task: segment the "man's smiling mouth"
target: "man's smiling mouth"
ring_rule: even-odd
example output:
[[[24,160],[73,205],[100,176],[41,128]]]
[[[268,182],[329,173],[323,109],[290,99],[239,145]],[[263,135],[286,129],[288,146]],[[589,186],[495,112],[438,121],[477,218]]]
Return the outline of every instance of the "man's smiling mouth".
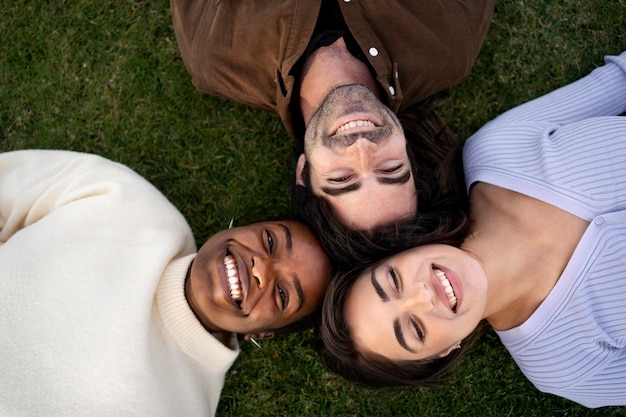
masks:
[[[348,130],[358,127],[376,127],[376,125],[372,122],[368,120],[354,120],[346,123],[340,126],[334,133],[334,135],[336,135]]]
[[[241,282],[239,275],[235,258],[229,253],[227,253],[224,258],[224,265],[227,276],[227,278],[230,295],[234,302],[240,307],[243,300],[243,294]]]

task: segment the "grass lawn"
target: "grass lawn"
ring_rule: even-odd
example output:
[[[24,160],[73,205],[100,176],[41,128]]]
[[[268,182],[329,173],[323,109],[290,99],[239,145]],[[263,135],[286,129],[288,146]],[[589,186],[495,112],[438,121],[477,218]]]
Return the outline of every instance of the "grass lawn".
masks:
[[[129,165],[160,188],[187,217],[200,244],[235,217],[237,224],[290,213],[291,141],[277,116],[197,93],[192,86],[178,52],[171,24],[168,1],[113,0],[105,2],[93,0],[4,2],[0,16],[0,151],[30,148],[55,148],[97,153]],[[626,407],[588,410],[568,401],[539,393],[527,382],[492,332],[487,332],[449,383],[440,389],[417,389],[370,391],[353,386],[324,369],[314,349],[317,341],[307,332],[263,343],[263,352],[243,342],[241,355],[228,375],[217,415],[223,416],[491,416],[626,416]],[[602,63],[602,56],[626,50],[626,2],[622,0],[511,1],[500,0],[483,49],[469,78],[449,92],[443,113],[459,136],[464,138],[504,110],[579,78]]]

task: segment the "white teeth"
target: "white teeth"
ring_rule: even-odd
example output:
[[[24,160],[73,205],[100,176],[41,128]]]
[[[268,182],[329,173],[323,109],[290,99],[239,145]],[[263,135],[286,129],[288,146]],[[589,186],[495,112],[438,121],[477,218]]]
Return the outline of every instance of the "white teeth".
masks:
[[[448,279],[443,271],[437,268],[433,268],[442,285],[445,291],[452,309],[456,309],[455,308],[457,304],[457,299],[454,293],[454,291]]]
[[[242,301],[242,297],[241,284],[240,280],[238,276],[238,272],[236,262],[232,255],[226,255],[224,258],[224,264],[226,272],[228,278],[229,290],[231,297],[236,301]]]
[[[337,129],[336,134],[338,134],[346,130],[351,129],[357,127],[361,127],[365,126],[370,127],[375,127],[375,125],[373,122],[366,120],[354,120],[356,121],[351,121],[341,126]]]

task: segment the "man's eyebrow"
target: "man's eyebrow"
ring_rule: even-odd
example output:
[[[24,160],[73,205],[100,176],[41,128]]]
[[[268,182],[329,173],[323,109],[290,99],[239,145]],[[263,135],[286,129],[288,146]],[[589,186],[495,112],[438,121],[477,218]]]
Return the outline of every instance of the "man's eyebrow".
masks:
[[[406,170],[402,176],[390,178],[388,177],[379,177],[378,176],[377,181],[382,184],[403,184],[407,182],[408,182],[411,177],[411,172],[410,170]]]
[[[342,188],[339,188],[321,187],[321,190],[328,195],[333,196],[337,196],[345,194],[360,189],[361,185],[362,185],[361,182],[357,182]]]
[[[292,238],[291,233],[289,229],[285,224],[279,223],[279,227],[283,230],[285,237],[287,251],[288,249],[289,253],[292,249]]]
[[[375,272],[376,268],[374,267],[373,266],[371,273],[371,282],[377,294],[381,299],[384,303],[385,302],[389,301],[389,298],[380,285],[376,277]]]
[[[296,312],[300,311],[304,303],[304,295],[302,287],[300,281],[299,277],[295,274],[294,275],[292,281],[294,287],[297,295],[297,305]]]
[[[345,194],[350,192],[355,191],[361,188],[361,182],[357,182],[342,188],[321,187],[321,190],[326,194],[332,196],[337,196]],[[411,177],[411,170],[406,170],[401,176],[392,178],[386,177],[381,177],[377,178],[377,181],[382,184],[391,184],[389,185],[403,184],[409,181]]]
[[[403,348],[411,353],[415,353],[415,351],[408,346],[404,338],[399,320],[400,319],[394,319],[394,325],[393,323],[395,336],[398,342]]]

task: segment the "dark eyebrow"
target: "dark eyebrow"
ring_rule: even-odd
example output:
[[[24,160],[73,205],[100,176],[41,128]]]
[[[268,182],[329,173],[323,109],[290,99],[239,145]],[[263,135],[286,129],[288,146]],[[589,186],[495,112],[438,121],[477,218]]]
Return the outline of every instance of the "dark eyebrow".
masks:
[[[410,180],[411,175],[411,171],[407,170],[401,176],[397,177],[390,178],[388,177],[381,177],[377,178],[377,181],[382,184],[403,184]]]
[[[376,292],[383,302],[385,302],[389,301],[389,297],[387,295],[384,291],[380,284],[379,284],[375,274],[376,266],[372,267],[371,276],[371,282]]]
[[[291,233],[289,229],[285,224],[279,223],[279,227],[283,230],[285,237],[286,243],[286,247],[289,252],[292,250],[292,238]]]
[[[304,303],[304,295],[302,287],[300,281],[299,277],[295,274],[294,274],[292,282],[297,294],[298,300],[297,299],[298,304],[296,310],[296,312],[300,311]]]
[[[395,318],[394,322],[393,327],[394,325],[394,331],[396,338],[398,342],[403,348],[411,353],[415,353],[415,351],[408,346],[404,338],[400,324],[399,320]]]
[[[357,182],[342,188],[321,187],[321,190],[328,195],[333,196],[337,196],[345,194],[350,192],[355,191],[361,188],[361,182]],[[382,184],[396,185],[397,184],[403,184],[409,181],[411,177],[411,170],[406,170],[401,176],[392,178],[386,177],[381,177],[377,178],[377,181]]]
[[[354,191],[358,190],[361,186],[361,182],[357,182],[342,188],[339,188],[321,187],[321,190],[325,193],[331,196],[336,196],[345,194]]]
[[[398,342],[403,348],[411,353],[415,353],[415,351],[409,347],[405,340],[401,327],[399,320],[396,318],[393,323],[394,330],[395,336]],[[389,301],[389,298],[386,294],[383,289],[378,282],[375,273],[375,267],[373,267],[371,274],[371,281],[374,288],[376,292],[383,302]]]

